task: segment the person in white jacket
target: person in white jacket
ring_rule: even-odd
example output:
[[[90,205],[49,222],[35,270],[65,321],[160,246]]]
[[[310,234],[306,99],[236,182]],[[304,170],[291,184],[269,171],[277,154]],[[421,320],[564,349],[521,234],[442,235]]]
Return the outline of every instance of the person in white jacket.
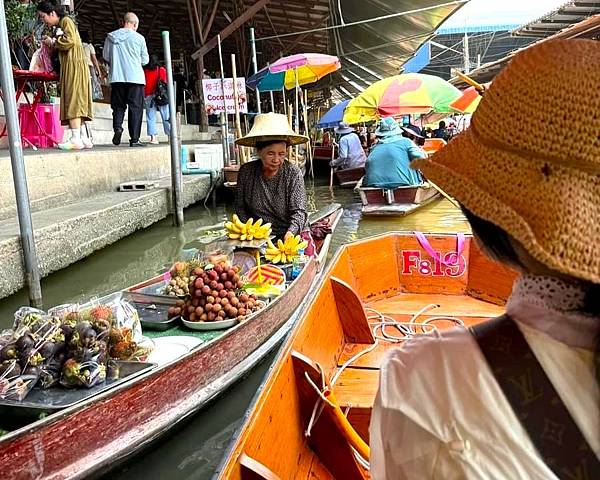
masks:
[[[130,139],[130,147],[137,147],[144,146],[140,139],[144,108],[144,95],[145,77],[143,68],[149,61],[148,51],[144,37],[138,33],[139,19],[134,13],[129,12],[125,14],[123,27],[108,34],[104,44],[103,57],[110,65],[109,82],[111,86],[111,106],[113,110],[113,145],[119,145],[121,141],[125,112],[128,108],[128,127]]]

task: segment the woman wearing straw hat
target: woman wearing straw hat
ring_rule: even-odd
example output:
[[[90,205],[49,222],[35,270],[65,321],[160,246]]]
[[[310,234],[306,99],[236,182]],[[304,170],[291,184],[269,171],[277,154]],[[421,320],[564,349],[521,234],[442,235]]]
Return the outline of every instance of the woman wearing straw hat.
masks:
[[[378,139],[377,143],[371,150],[365,166],[366,174],[363,182],[363,186],[383,188],[394,188],[402,186],[418,185],[422,183],[421,175],[417,171],[410,169],[410,162],[415,159],[423,158],[427,155],[409,139],[402,136],[402,130],[393,118],[389,117],[381,120],[375,133]]]
[[[600,317],[600,82],[600,49],[597,42],[586,40],[559,40],[543,42],[517,55],[488,89],[468,129],[431,158],[416,161],[414,166],[462,204],[477,240],[490,256],[513,267],[522,275],[516,280],[503,317],[466,329],[459,328],[413,338],[385,357],[370,426],[372,478],[377,479],[453,478],[468,479],[592,479],[600,476],[600,391],[598,384]],[[525,133],[518,126],[525,117],[531,128]],[[499,124],[497,118],[507,119],[513,125]]]
[[[306,195],[302,173],[299,168],[286,160],[289,146],[302,144],[308,142],[308,137],[296,134],[290,127],[287,117],[281,114],[268,113],[256,116],[252,129],[246,136],[236,140],[236,144],[255,148],[261,161],[251,161],[241,166],[238,175],[235,210],[242,221],[252,218],[256,219],[260,218],[272,224],[273,233],[276,237],[286,239],[290,236],[300,234],[307,226]]]

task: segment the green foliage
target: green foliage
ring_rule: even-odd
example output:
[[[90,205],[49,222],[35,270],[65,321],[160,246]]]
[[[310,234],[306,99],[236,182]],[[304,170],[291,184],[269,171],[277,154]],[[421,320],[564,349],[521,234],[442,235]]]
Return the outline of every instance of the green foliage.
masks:
[[[33,34],[37,20],[36,4],[32,2],[28,3],[22,3],[18,0],[7,0],[5,7],[7,24],[8,36],[11,41],[19,41],[32,34]]]

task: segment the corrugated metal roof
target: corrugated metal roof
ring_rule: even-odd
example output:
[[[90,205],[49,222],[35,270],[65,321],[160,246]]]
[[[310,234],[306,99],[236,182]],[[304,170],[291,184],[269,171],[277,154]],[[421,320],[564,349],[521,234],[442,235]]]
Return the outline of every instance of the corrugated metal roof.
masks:
[[[544,41],[556,39],[564,39],[579,38],[594,39],[598,40],[600,37],[600,13],[591,17],[587,18],[556,33],[554,35],[548,36],[522,49],[520,49],[497,61],[490,63],[472,71],[468,74],[471,78],[481,83],[485,83],[491,81],[508,63],[518,52]],[[461,89],[468,86],[459,79],[455,78],[450,81]]]
[[[271,0],[239,29],[223,41],[225,72],[230,70],[230,53],[237,53],[238,74],[247,76],[252,73],[248,35],[248,27],[255,27],[259,69],[283,55],[307,52],[326,53],[340,56],[343,68],[338,74],[328,77],[318,85],[334,89],[339,85],[338,93],[355,94],[378,79],[399,73],[400,67],[411,58],[421,45],[434,35],[437,28],[451,15],[470,0]],[[128,9],[132,9],[140,18],[139,32],[145,36],[151,51],[162,52],[161,30],[170,30],[174,58],[181,53],[186,56],[197,50],[192,33],[194,19],[189,13],[190,5],[195,3],[198,7],[201,23],[206,26],[216,0],[147,0],[135,2],[128,0],[78,0],[75,5],[81,30],[88,30],[95,44],[101,46],[107,33],[116,28],[119,20]],[[255,0],[219,0],[215,17],[207,40],[214,37],[256,2]],[[204,56],[205,68],[210,72],[220,70],[216,48]],[[374,20],[367,23],[345,26],[357,22]]]
[[[588,0],[577,0],[568,2],[558,8],[539,18],[516,29],[512,33],[516,36],[521,36],[541,38],[546,38],[593,15],[600,13],[600,1]]]

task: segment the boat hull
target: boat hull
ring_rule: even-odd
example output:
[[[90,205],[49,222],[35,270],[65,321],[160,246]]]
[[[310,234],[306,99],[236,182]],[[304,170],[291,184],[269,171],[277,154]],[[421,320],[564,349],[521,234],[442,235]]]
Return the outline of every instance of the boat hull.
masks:
[[[370,215],[393,215],[402,216],[410,214],[431,202],[439,197],[439,192],[433,187],[427,184],[415,186],[398,187],[394,189],[385,189],[373,187],[363,187],[359,184],[357,187],[363,205],[362,210],[363,214]]]
[[[338,170],[334,173],[337,179],[340,186],[355,186],[360,180],[365,175],[366,171],[364,167],[357,167],[348,169]]]

